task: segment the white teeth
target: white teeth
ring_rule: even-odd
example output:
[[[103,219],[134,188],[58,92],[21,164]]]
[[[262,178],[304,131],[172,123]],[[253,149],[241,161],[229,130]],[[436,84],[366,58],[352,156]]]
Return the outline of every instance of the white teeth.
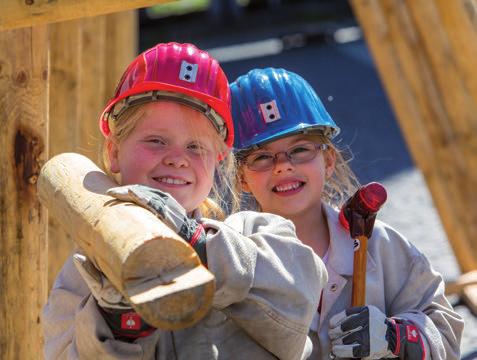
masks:
[[[277,192],[282,192],[297,189],[299,186],[300,188],[300,183],[296,182],[296,183],[289,184],[276,186],[275,188]]]
[[[187,184],[187,182],[183,180],[179,179],[175,179],[166,177],[161,177],[157,179],[161,182],[163,182],[168,184],[183,185]]]

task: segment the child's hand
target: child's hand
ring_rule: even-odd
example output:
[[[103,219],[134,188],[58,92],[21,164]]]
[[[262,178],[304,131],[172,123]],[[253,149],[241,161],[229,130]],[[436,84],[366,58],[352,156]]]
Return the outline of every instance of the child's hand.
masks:
[[[78,252],[73,255],[73,261],[78,271],[85,281],[94,297],[97,301],[98,305],[104,308],[118,309],[120,310],[127,309],[131,309],[131,307],[125,298],[114,287],[104,274],[97,269],[96,267],[83,253]]]
[[[350,308],[335,315],[330,320],[330,326],[329,335],[331,340],[332,350],[332,354],[340,358],[352,358],[375,359],[391,357],[391,358],[410,359],[423,359],[425,354],[425,348],[418,328],[409,321],[403,319],[393,318],[388,318],[379,309],[372,305],[368,306]]]
[[[86,256],[79,252],[73,255],[73,261],[78,271],[85,281],[89,288],[99,307],[101,313],[106,322],[109,326],[115,338],[122,341],[133,341],[138,338],[151,334],[156,329],[144,322],[141,318],[131,307],[125,298],[118,292],[107,278],[96,267]]]
[[[109,189],[107,194],[120,200],[134,203],[147,209],[156,215],[162,221],[184,239],[191,244],[204,265],[207,265],[206,242],[206,236],[203,227],[196,220],[188,218],[185,209],[169,194],[160,190],[143,185],[128,185]]]

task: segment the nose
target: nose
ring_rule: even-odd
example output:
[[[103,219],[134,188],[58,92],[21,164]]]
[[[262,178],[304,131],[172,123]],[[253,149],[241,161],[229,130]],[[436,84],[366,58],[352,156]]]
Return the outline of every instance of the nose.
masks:
[[[189,165],[188,158],[184,151],[184,150],[176,148],[174,149],[171,148],[163,158],[163,162],[165,165],[174,167],[179,168],[186,167]]]
[[[274,174],[280,174],[284,172],[293,171],[295,167],[292,163],[288,158],[285,152],[281,152],[275,154],[274,168],[273,169]]]

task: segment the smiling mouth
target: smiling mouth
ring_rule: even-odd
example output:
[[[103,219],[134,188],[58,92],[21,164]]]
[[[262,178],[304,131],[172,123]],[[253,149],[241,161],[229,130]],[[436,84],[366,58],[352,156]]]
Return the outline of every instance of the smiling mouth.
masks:
[[[304,186],[306,184],[303,182],[293,182],[295,183],[291,183],[280,185],[278,185],[272,188],[272,191],[276,193],[281,193],[289,191],[295,190]]]
[[[153,179],[158,182],[161,183],[169,185],[187,185],[191,183],[187,181],[186,180],[174,178],[166,177],[154,177]]]

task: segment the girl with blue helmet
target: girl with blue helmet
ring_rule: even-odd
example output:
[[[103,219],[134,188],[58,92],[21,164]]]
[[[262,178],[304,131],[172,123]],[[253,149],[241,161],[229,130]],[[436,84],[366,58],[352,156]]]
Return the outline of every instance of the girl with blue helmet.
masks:
[[[312,87],[299,75],[283,69],[254,69],[231,84],[232,108],[235,133],[234,145],[238,162],[238,186],[255,200],[259,210],[280,215],[293,221],[301,241],[312,248],[325,262],[329,277],[328,286],[323,290],[322,301],[310,327],[314,359],[343,358],[458,359],[460,355],[459,347],[464,323],[444,296],[444,283],[423,254],[392,228],[378,220],[369,241],[366,280],[366,307],[351,307],[351,299],[353,264],[353,244],[348,231],[339,222],[338,209],[360,185],[332,140],[339,132],[339,128],[330,116]]]

